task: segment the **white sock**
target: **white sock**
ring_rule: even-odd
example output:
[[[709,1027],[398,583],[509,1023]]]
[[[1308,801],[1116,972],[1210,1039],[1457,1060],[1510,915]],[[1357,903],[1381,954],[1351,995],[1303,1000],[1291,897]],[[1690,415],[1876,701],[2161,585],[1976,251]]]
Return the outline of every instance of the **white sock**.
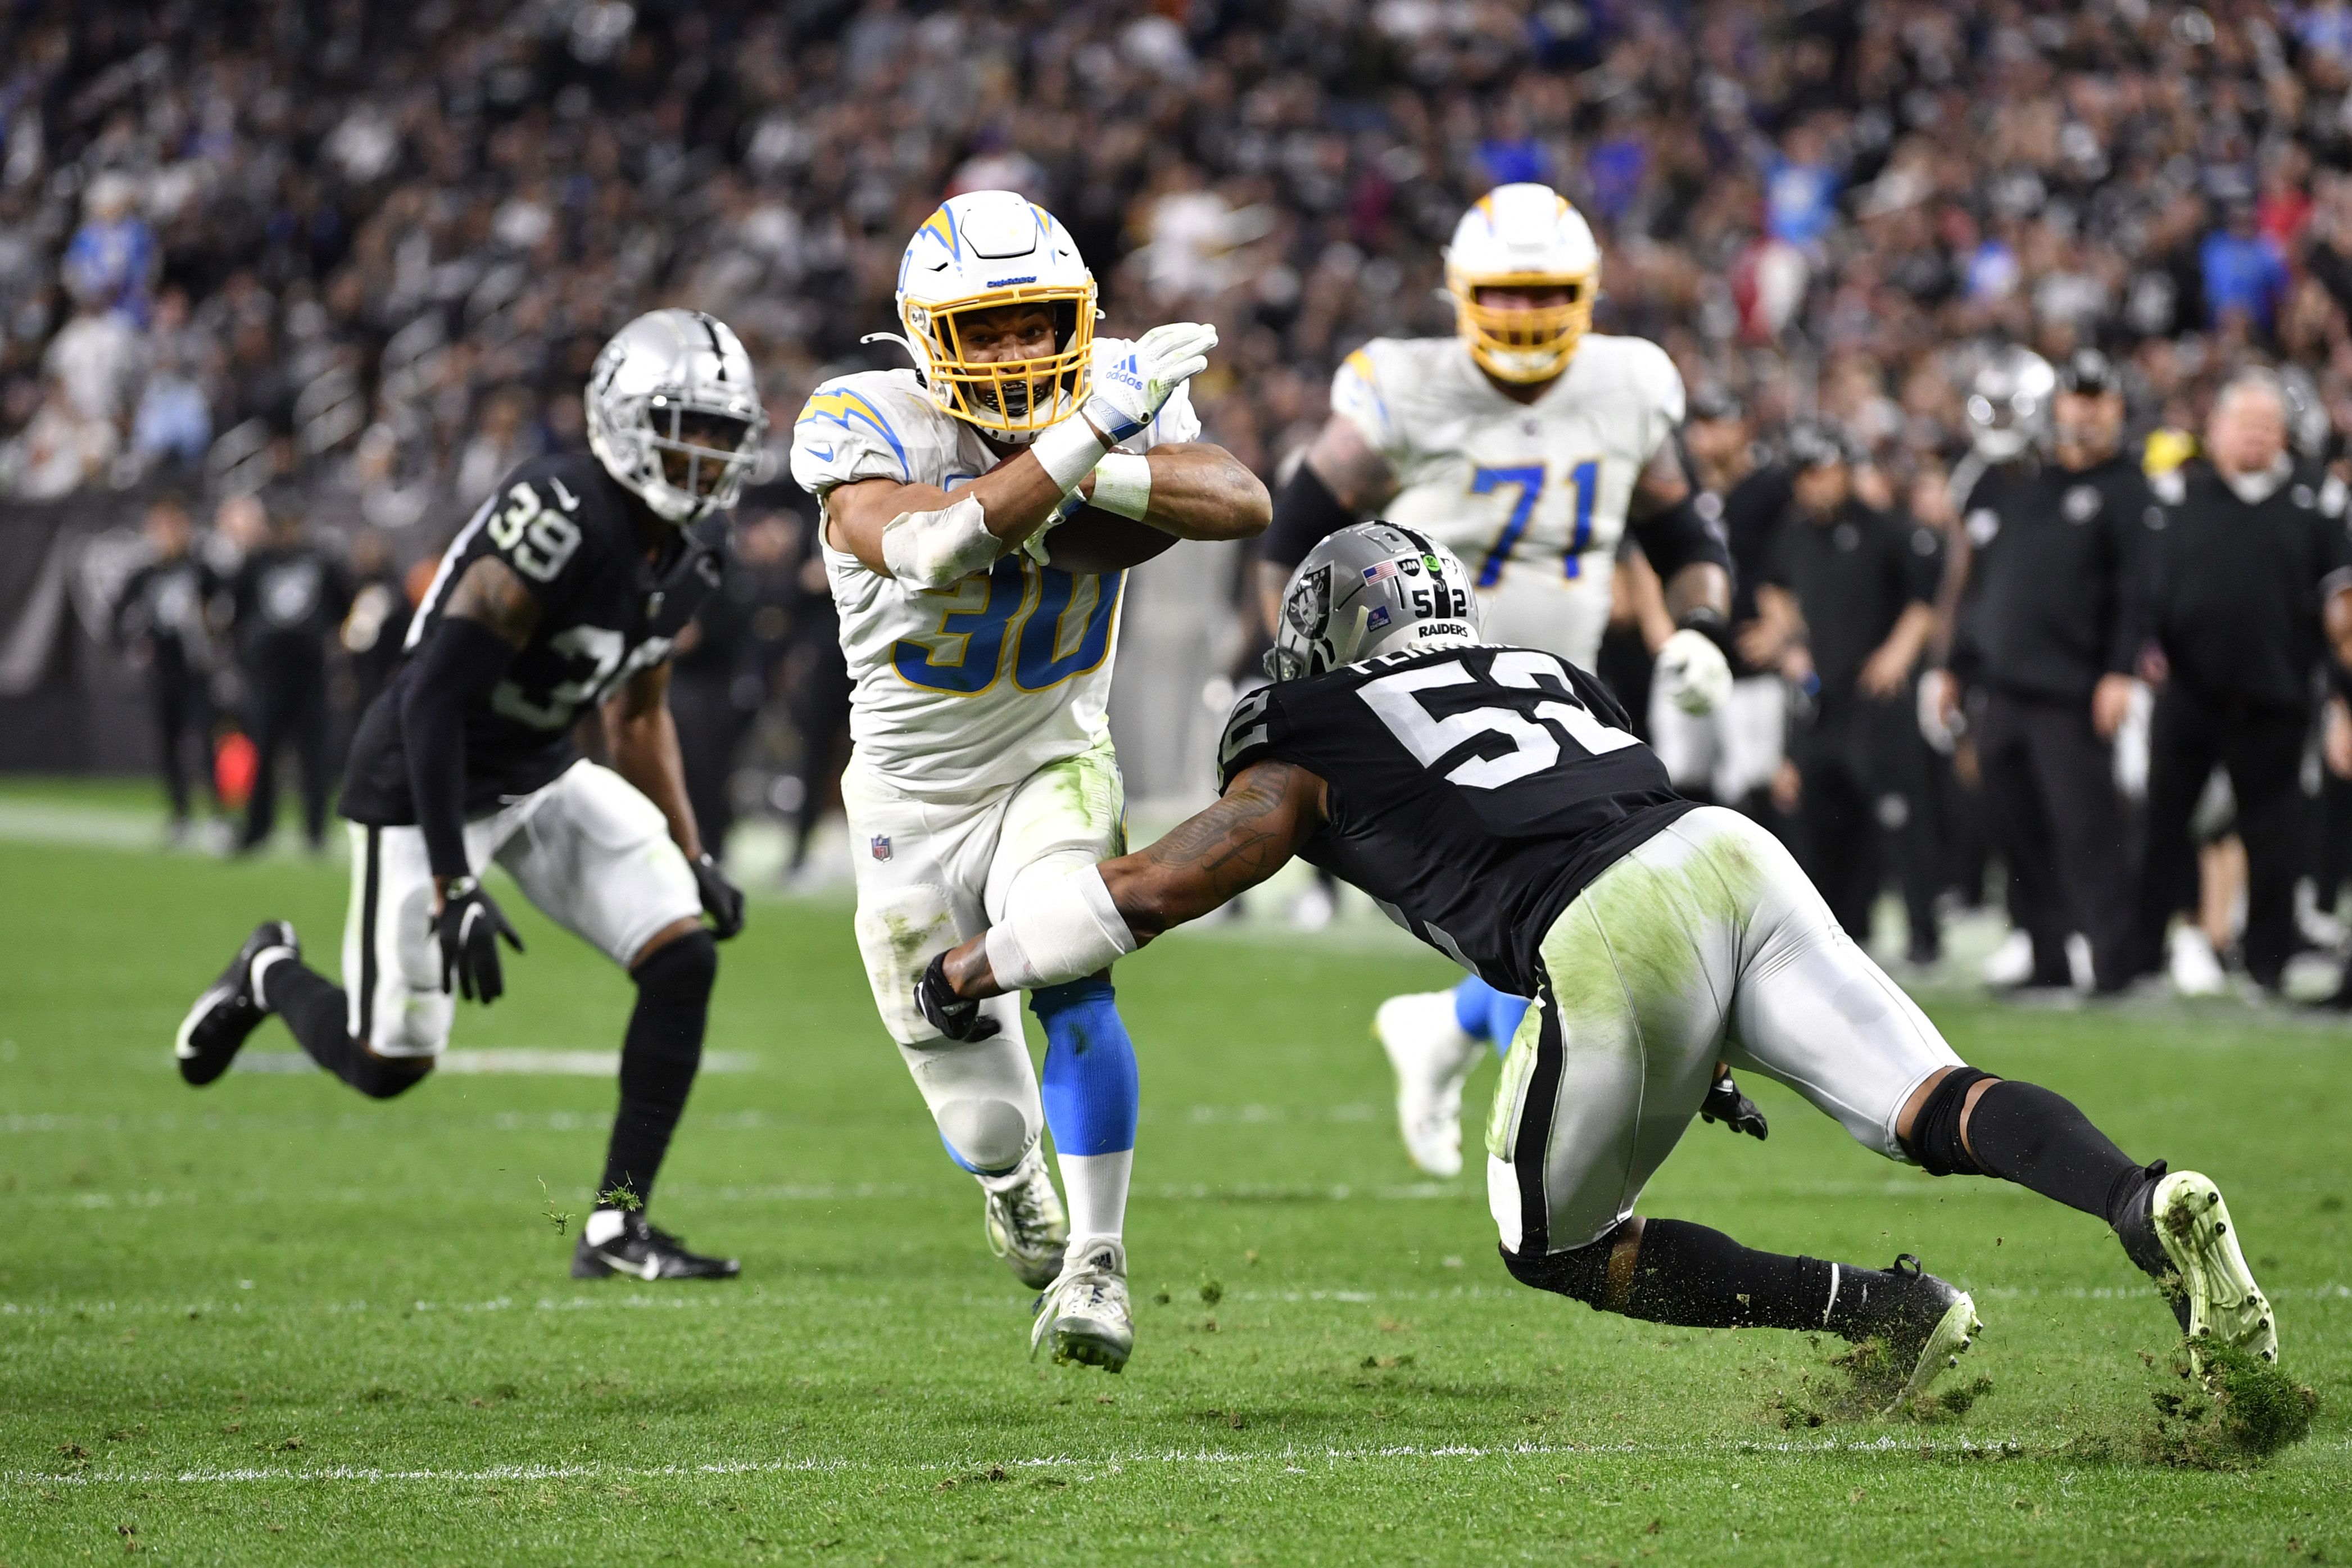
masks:
[[[255,999],[266,1012],[269,1008],[265,990],[267,973],[276,963],[295,957],[294,949],[280,945],[268,948],[256,954],[249,966],[249,976]]]
[[[592,1211],[583,1225],[582,1237],[592,1247],[600,1247],[618,1237],[624,1228],[623,1212],[616,1208],[600,1207]]]
[[[1062,1154],[1058,1157],[1070,1226],[1071,1247],[1077,1247],[1083,1240],[1097,1238],[1121,1239],[1133,1158],[1133,1150],[1092,1156]]]

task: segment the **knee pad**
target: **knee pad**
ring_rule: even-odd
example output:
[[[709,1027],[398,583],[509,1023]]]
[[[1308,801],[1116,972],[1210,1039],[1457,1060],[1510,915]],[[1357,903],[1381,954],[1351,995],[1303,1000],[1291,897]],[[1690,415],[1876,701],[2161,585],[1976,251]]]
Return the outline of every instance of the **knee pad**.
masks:
[[[1937,1177],[1956,1173],[1983,1174],[1982,1169],[1969,1154],[1961,1138],[1961,1121],[1969,1090],[1976,1084],[1997,1076],[1963,1066],[1946,1074],[1930,1093],[1913,1123],[1910,1136],[1902,1142],[1904,1150],[1920,1167]]]
[[[715,939],[709,930],[698,926],[693,931],[660,946],[630,973],[642,996],[694,1005],[706,1001],[715,983],[719,961]]]
[[[1025,1156],[1034,1139],[1022,1108],[1007,1100],[990,1099],[957,1099],[942,1102],[934,1110],[935,1120],[942,1142],[959,1164],[976,1174],[997,1174],[1012,1170]]]
[[[1520,1283],[1566,1296],[1600,1310],[1605,1298],[1611,1257],[1621,1229],[1614,1226],[1606,1234],[1582,1247],[1563,1252],[1540,1255],[1500,1249],[1507,1268]]]

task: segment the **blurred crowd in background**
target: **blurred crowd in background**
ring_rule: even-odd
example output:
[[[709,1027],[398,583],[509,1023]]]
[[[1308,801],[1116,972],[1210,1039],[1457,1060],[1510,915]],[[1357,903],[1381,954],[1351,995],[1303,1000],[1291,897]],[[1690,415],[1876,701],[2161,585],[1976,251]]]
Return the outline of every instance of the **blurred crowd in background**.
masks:
[[[782,479],[781,447],[807,390],[842,369],[898,363],[891,291],[905,240],[945,194],[1010,186],[1057,213],[1102,280],[1108,332],[1187,318],[1216,322],[1222,346],[1194,390],[1207,434],[1272,479],[1321,424],[1333,365],[1368,336],[1450,332],[1439,249],[1465,205],[1498,182],[1549,182],[1588,215],[1605,248],[1599,328],[1654,337],[1675,357],[1696,406],[1737,411],[1740,434],[1767,452],[1799,421],[1834,424],[1884,503],[1934,531],[1958,526],[1944,480],[1967,451],[1969,381],[2000,345],[2105,349],[2120,369],[2134,449],[2188,451],[2222,378],[2251,362],[2290,366],[2313,454],[2352,413],[2352,5],[2013,4],[2013,0],[1636,3],[1563,0],[1044,0],[625,4],[623,0],[291,0],[235,7],[57,0],[0,15],[0,492],[32,500],[165,483],[187,493],[199,552],[250,548],[206,531],[223,500],[250,495],[386,583],[434,552],[512,463],[581,440],[580,382],[604,336],[645,308],[687,303],[729,320],[762,371],[776,450],[736,542],[755,583],[708,681],[728,746],[764,722],[784,734],[772,805],[814,811],[838,746],[839,675],[801,495]]]

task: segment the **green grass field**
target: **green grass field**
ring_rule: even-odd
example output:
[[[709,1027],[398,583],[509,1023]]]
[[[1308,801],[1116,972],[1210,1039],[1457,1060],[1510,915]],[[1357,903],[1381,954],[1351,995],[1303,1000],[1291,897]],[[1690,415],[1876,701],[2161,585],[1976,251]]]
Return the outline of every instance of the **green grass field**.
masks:
[[[2171,1340],[2168,1315],[2095,1223],[1994,1183],[1932,1180],[1870,1157],[1775,1085],[1749,1085],[1774,1121],[1767,1146],[1696,1126],[1643,1203],[1768,1247],[1879,1264],[1906,1249],[1976,1291],[1990,1330],[1963,1371],[1992,1386],[1958,1418],[1804,1425],[1834,1348],[1790,1335],[1658,1330],[1523,1289],[1498,1265],[1480,1184],[1416,1181],[1389,1126],[1386,1070],[1365,1029],[1381,995],[1451,978],[1443,962],[1361,930],[1310,941],[1240,926],[1173,939],[1121,967],[1122,1000],[1142,1055],[1145,1108],[1131,1226],[1139,1348],[1123,1377],[1028,1361],[1026,1296],[982,1247],[976,1191],[947,1161],[865,994],[842,905],[764,902],[724,958],[709,1047],[748,1062],[700,1083],[655,1205],[664,1224],[745,1261],[735,1284],[667,1288],[572,1281],[551,1211],[584,1211],[614,1090],[597,1077],[449,1076],[380,1106],[315,1073],[237,1072],[201,1093],[179,1082],[167,1047],[180,1013],[257,917],[286,914],[331,966],[344,898],[341,867],[0,842],[0,1181],[13,1235],[0,1259],[0,1563],[122,1559],[236,1563],[2271,1563],[2352,1557],[2352,1177],[2344,1162],[2352,1070],[2344,1033],[2226,1004],[2202,1013],[2025,1013],[1947,997],[1931,1009],[1969,1059],[2073,1094],[2132,1152],[2200,1165],[2224,1184],[2284,1324],[2286,1368],[2324,1400],[2310,1438],[2260,1469],[2213,1474],[2137,1458]],[[461,1047],[613,1048],[630,997],[625,979],[510,898],[530,944],[496,1010],[460,1014]],[[253,1049],[292,1049],[274,1023]]]

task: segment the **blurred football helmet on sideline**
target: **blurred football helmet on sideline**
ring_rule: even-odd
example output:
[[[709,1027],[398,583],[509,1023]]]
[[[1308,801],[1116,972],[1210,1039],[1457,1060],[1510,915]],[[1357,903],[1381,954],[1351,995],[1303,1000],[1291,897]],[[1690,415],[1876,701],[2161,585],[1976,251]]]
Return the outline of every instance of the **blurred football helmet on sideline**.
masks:
[[[1965,406],[1974,448],[1989,463],[2011,461],[2046,438],[2051,427],[2057,374],[2049,362],[2030,349],[2012,345],[1998,351],[1976,374]]]
[[[1565,372],[1582,336],[1590,330],[1600,278],[1601,255],[1589,226],[1566,199],[1546,185],[1522,183],[1499,186],[1480,198],[1463,216],[1444,254],[1446,287],[1455,303],[1458,328],[1477,364],[1502,380],[1523,384],[1547,381]],[[1569,298],[1560,305],[1513,310],[1480,301],[1479,290],[1492,288],[1562,290]]]
[[[913,354],[929,395],[942,411],[1003,442],[1024,446],[1080,407],[1088,391],[1097,302],[1096,282],[1067,231],[1051,214],[1013,191],[969,192],[945,201],[919,227],[902,255],[896,298],[905,337],[882,332],[869,337],[898,341]],[[1052,310],[1055,348],[1045,356],[988,363],[969,358],[959,325],[974,312],[1034,302]]]
[[[601,351],[585,384],[583,414],[589,446],[611,477],[668,522],[683,525],[735,505],[768,422],[751,363],[737,336],[726,324],[701,311],[676,308],[653,310],[626,324]]]

